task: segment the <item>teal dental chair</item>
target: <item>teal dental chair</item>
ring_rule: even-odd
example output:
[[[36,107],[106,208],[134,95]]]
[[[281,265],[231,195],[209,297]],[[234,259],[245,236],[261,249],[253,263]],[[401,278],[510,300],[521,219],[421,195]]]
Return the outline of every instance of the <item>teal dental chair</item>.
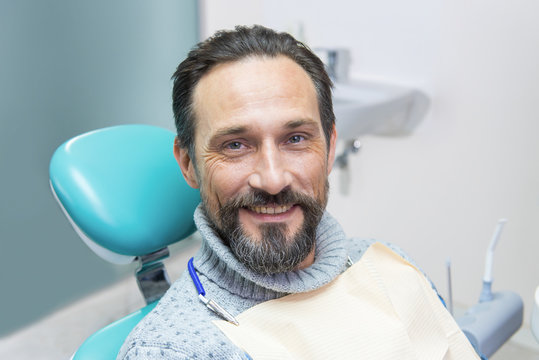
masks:
[[[123,125],[93,131],[76,137],[61,145],[53,155],[50,165],[50,183],[53,194],[76,232],[95,253],[106,260],[118,264],[126,264],[136,261],[140,264],[136,272],[137,283],[147,303],[145,307],[109,325],[90,336],[71,358],[77,360],[114,360],[124,340],[136,324],[155,307],[158,299],[169,289],[170,283],[162,261],[169,255],[168,246],[191,235],[195,230],[193,213],[200,201],[200,193],[187,185],[173,156],[173,142],[175,134],[167,130],[147,125]],[[522,324],[522,301],[518,295],[511,292],[492,293],[492,299],[481,302],[469,309],[457,322],[478,352],[490,357]]]
[[[175,134],[167,130],[147,125],[122,125],[89,132],[78,136],[62,144],[55,152],[50,163],[50,184],[53,194],[76,232],[95,253],[107,261],[118,264],[126,264],[136,261],[140,264],[136,272],[137,283],[146,301],[145,307],[109,325],[90,336],[73,355],[72,359],[115,359],[124,340],[132,329],[153,307],[171,285],[162,260],[169,255],[168,246],[191,235],[196,230],[193,220],[194,211],[200,201],[199,192],[189,187],[184,180],[179,167],[173,156],[173,143]]]

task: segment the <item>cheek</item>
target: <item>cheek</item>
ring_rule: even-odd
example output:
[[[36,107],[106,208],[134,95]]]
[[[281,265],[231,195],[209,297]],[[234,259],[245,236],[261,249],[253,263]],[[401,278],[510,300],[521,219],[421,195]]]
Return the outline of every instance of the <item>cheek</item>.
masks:
[[[289,162],[291,164],[290,169],[295,174],[294,176],[298,181],[301,188],[317,198],[321,198],[325,196],[325,190],[327,178],[327,162],[326,153],[323,148],[316,151],[311,152],[307,155]]]
[[[202,184],[202,190],[204,194],[211,203],[211,206],[220,208],[226,202],[240,193],[242,188],[246,182],[246,165],[241,163],[231,163],[223,161],[220,156],[210,155],[202,159],[204,166]]]

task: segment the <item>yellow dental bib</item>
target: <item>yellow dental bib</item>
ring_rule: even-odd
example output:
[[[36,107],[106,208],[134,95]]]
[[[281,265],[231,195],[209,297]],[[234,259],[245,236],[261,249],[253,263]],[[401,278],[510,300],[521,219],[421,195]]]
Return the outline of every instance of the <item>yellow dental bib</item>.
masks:
[[[289,295],[279,299],[265,302],[249,309],[238,316],[239,327],[222,320],[213,321],[233,343],[244,350],[255,360],[270,359],[393,359],[397,360],[418,359],[432,360],[439,359],[479,359],[469,342],[421,272],[381,243],[372,244],[359,261],[332,282],[312,292]]]

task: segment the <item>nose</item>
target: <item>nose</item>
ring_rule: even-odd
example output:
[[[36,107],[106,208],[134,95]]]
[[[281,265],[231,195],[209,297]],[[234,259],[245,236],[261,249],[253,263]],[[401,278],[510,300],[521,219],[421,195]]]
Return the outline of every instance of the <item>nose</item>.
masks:
[[[265,144],[258,152],[255,166],[253,172],[249,178],[249,185],[253,188],[261,190],[273,195],[277,194],[292,183],[292,175],[287,169],[287,164],[277,145],[271,144]]]

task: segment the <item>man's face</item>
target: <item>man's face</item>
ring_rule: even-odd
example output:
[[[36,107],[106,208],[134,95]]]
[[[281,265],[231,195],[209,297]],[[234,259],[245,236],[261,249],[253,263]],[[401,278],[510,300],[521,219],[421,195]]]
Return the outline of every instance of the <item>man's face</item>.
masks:
[[[195,142],[195,159],[190,159],[185,149],[175,148],[175,155],[190,186],[200,187],[204,208],[212,224],[240,259],[244,256],[259,258],[267,255],[268,259],[244,260],[248,262],[263,262],[289,263],[285,265],[273,264],[264,271],[264,264],[245,264],[256,270],[269,273],[307,267],[313,262],[315,228],[327,203],[327,178],[333,164],[336,132],[334,131],[328,150],[321,124],[315,88],[307,73],[291,59],[283,56],[274,58],[255,57],[216,66],[198,82],[194,92],[194,105],[196,121]],[[288,261],[289,252],[301,247],[299,258]],[[274,254],[286,248],[284,253]]]

